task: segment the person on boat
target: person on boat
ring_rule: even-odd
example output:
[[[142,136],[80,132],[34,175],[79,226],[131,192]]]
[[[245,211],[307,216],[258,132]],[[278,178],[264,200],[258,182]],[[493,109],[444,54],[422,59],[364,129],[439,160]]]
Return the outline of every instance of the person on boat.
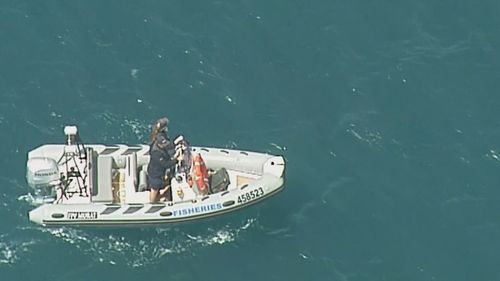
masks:
[[[153,126],[151,134],[151,142],[149,151],[150,159],[147,170],[148,174],[148,187],[150,191],[150,202],[153,203],[158,201],[161,196],[165,196],[168,201],[171,201],[171,194],[170,187],[168,184],[171,172],[173,172],[173,168],[175,164],[175,161],[169,151],[173,148],[173,144],[170,141],[167,135],[167,128],[169,121],[166,117],[164,117],[157,120]]]
[[[192,156],[190,151],[189,144],[182,134],[180,135],[175,138],[174,142],[175,148],[175,152],[174,157],[177,161],[176,170],[177,173],[183,173],[187,175],[189,172],[191,168],[192,160]]]

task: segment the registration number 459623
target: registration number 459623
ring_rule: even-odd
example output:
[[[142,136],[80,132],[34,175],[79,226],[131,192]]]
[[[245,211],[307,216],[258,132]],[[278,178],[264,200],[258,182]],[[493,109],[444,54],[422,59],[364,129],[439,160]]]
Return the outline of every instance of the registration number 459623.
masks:
[[[246,202],[262,196],[263,194],[264,196],[264,191],[262,187],[260,187],[258,188],[253,190],[249,192],[242,194],[238,196],[238,203],[244,203]]]

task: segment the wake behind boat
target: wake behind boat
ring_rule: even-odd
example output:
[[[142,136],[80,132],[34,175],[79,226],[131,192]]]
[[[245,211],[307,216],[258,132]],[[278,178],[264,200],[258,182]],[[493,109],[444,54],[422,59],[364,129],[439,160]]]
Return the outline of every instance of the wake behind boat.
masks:
[[[45,226],[56,225],[125,225],[170,223],[197,219],[221,214],[251,205],[280,191],[284,185],[285,162],[283,157],[261,153],[237,150],[189,146],[189,153],[200,156],[207,170],[207,189],[203,192],[197,187],[188,171],[176,167],[174,176],[170,181],[172,201],[151,204],[147,188],[147,166],[150,160],[149,146],[140,144],[136,145],[123,145],[83,144],[80,140],[76,126],[66,126],[64,130],[67,140],[66,144],[46,144],[34,149],[28,153],[27,168],[27,180],[35,203],[39,205],[29,212],[29,220]]]

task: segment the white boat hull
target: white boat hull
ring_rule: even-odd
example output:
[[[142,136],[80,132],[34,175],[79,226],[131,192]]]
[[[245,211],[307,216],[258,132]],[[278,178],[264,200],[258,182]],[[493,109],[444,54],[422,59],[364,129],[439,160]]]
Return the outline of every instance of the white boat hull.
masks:
[[[68,200],[43,204],[29,212],[29,219],[34,222],[45,226],[62,225],[129,225],[166,224],[209,217],[226,213],[254,204],[279,192],[284,186],[284,175],[285,163],[283,157],[261,153],[224,149],[193,147],[192,151],[200,153],[205,161],[208,168],[215,170],[222,168],[228,169],[231,181],[227,190],[212,194],[181,198],[177,196],[176,192],[171,192],[175,199],[171,202],[159,203],[148,203],[148,191],[138,191],[139,177],[136,173],[131,173],[133,178],[127,183],[126,176],[124,184],[128,189],[121,187],[123,192],[113,192],[107,197],[100,195],[108,188],[99,177],[107,173],[102,163],[97,165],[93,188],[97,190],[98,195],[76,195]],[[86,145],[95,152],[96,163],[100,163],[100,158],[105,157],[113,161],[113,171],[130,170],[129,165],[136,167],[145,167],[149,160],[148,147],[144,145],[131,146],[123,145],[110,146],[102,145]],[[64,145],[45,145],[31,151],[28,155],[28,159],[39,157],[58,159],[64,151]],[[134,154],[137,163],[130,164],[130,154]],[[90,168],[89,174],[93,173]]]

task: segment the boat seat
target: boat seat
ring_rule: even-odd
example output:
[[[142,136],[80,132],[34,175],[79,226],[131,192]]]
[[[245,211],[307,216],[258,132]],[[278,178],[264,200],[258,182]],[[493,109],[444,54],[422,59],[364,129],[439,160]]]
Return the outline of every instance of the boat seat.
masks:
[[[126,156],[125,167],[125,203],[149,203],[149,191],[137,192],[138,181],[137,164],[137,156],[135,152],[132,153]]]
[[[97,184],[94,188],[93,193],[97,195],[92,196],[92,202],[113,202],[112,183],[112,170],[113,158],[109,156],[97,156]]]
[[[139,173],[138,184],[137,191],[139,192],[146,191],[147,189],[147,165],[143,165],[140,170]]]

